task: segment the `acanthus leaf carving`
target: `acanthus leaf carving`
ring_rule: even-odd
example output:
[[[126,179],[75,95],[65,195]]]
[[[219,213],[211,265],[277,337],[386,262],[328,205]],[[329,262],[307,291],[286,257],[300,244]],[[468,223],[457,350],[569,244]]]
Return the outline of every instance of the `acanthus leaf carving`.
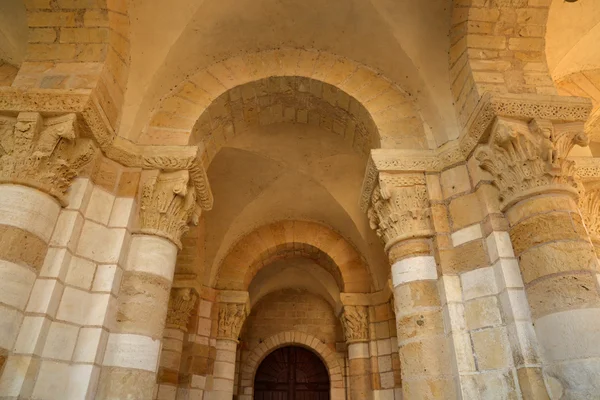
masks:
[[[217,337],[225,339],[237,340],[239,336],[242,326],[246,316],[246,304],[242,303],[220,303],[219,305]]]
[[[579,208],[581,212],[583,220],[592,241],[596,243],[600,243],[600,182],[597,181],[586,186],[584,190],[582,187],[579,203]]]
[[[367,212],[371,228],[375,230],[377,234],[383,241],[387,250],[400,241],[417,237],[428,237],[433,235],[430,217],[431,213],[428,195],[423,174],[388,174],[380,173],[379,182],[373,191],[371,198],[371,204]]]
[[[530,124],[504,118],[496,118],[488,144],[479,147],[474,154],[479,163],[481,168],[492,174],[494,183],[499,189],[502,208],[506,209],[517,202],[530,196],[546,192],[565,192],[577,198],[577,177],[575,163],[566,157],[574,145],[586,145],[588,140],[583,130],[564,130],[557,132],[551,121],[534,119]]]
[[[347,344],[348,343],[366,341],[369,339],[368,318],[368,310],[366,306],[344,306],[344,309],[341,318]]]
[[[78,132],[77,117],[73,113],[45,119],[38,113],[22,112],[15,119],[6,117],[0,118],[0,182],[9,183],[16,183],[37,188],[58,199],[65,206],[67,202],[65,194],[74,178],[78,175],[79,171],[93,159],[96,153],[96,148],[91,140],[80,138]]]
[[[187,231],[189,222],[196,224],[199,216],[199,211],[196,205],[196,192],[190,181],[189,170],[170,172],[159,172],[158,176],[151,178],[144,183],[141,196],[140,213],[140,232],[159,236],[169,239],[180,248],[182,247],[180,239],[183,233]]]
[[[171,292],[169,303],[166,323],[168,327],[172,327],[183,331],[187,331],[187,327],[192,312],[196,304],[198,297],[196,293],[190,288],[174,288]]]

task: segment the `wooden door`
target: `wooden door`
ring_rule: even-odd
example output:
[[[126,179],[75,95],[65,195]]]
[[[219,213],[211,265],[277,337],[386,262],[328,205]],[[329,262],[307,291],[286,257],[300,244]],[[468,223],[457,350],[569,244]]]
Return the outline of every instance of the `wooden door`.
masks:
[[[330,400],[330,385],[327,369],[319,357],[312,352],[303,348],[294,346],[288,346],[274,351],[266,357],[259,366],[255,376],[254,395],[254,400]]]

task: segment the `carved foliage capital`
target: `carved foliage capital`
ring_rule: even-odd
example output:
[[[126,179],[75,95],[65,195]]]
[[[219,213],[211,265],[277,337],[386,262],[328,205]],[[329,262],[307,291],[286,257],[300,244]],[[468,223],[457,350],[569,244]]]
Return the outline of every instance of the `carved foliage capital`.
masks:
[[[9,183],[16,183],[37,188],[46,192],[55,197],[64,205],[66,204],[65,194],[72,181],[77,175],[81,168],[88,164],[93,158],[96,152],[96,148],[90,139],[84,139],[79,137],[76,114],[72,113],[45,119],[38,113],[32,112],[20,112],[16,118],[4,117],[0,116],[0,182]]]
[[[586,227],[593,242],[600,243],[600,182],[597,182],[583,189],[579,201],[579,207]]]
[[[399,241],[416,237],[427,237],[433,235],[430,219],[430,204],[423,174],[390,174],[380,173],[378,182],[371,196],[370,206],[367,212],[371,228],[375,230],[385,243],[387,250]]]
[[[369,339],[368,318],[368,310],[366,306],[345,306],[341,319],[347,343],[366,341]]]
[[[574,162],[566,159],[568,154],[574,145],[587,145],[588,139],[581,124],[561,126],[558,127],[548,120],[535,119],[528,124],[520,121],[503,118],[497,118],[493,126],[489,141],[476,150],[475,155],[481,168],[492,174],[495,184],[499,189],[503,210],[519,201],[530,196],[547,192],[565,192],[577,197],[577,177]]]
[[[246,316],[246,304],[242,303],[219,303],[218,324],[218,338],[237,340],[239,336],[242,326]]]
[[[181,235],[187,231],[189,222],[197,223],[196,193],[191,182],[188,170],[182,170],[173,172],[161,172],[156,176],[146,181],[143,186],[140,205],[140,232],[165,237],[181,248]]]
[[[174,288],[171,292],[169,303],[166,323],[168,327],[175,328],[186,332],[189,319],[196,304],[198,297],[195,291],[190,288]]]

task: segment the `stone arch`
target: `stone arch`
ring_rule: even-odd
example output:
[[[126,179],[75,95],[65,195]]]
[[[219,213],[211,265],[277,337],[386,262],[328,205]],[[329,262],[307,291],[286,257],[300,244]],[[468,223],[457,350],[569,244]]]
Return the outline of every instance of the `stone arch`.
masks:
[[[128,74],[130,55],[128,1],[95,0],[92,6],[90,2],[49,2],[26,2],[29,31],[27,53],[12,86],[26,88],[61,89],[87,89],[94,95],[114,130],[118,125]]]
[[[307,348],[317,354],[327,368],[329,375],[331,387],[331,400],[343,398],[344,388],[343,369],[338,357],[334,351],[325,345],[317,338],[311,334],[297,331],[288,331],[279,333],[270,337],[254,347],[250,349],[241,366],[241,377],[242,385],[240,393],[247,394],[252,394],[253,390],[255,374],[260,364],[271,352],[285,346],[294,345]]]
[[[217,272],[216,288],[227,290],[247,290],[252,279],[259,269],[277,257],[283,257],[287,255],[311,257],[323,267],[333,269],[334,279],[338,275],[341,284],[340,291],[366,293],[371,291],[372,281],[367,264],[351,243],[336,232],[325,226],[314,222],[298,221],[282,221],[260,227],[244,237],[233,246],[221,263]]]
[[[559,94],[570,96],[577,96],[591,98],[593,105],[593,110],[586,124],[586,133],[594,140],[600,140],[600,68],[591,69],[578,71],[559,78],[555,81]]]
[[[377,134],[382,143],[394,143],[383,139],[400,137],[406,132],[425,135],[425,129],[420,114],[405,91],[376,71],[354,61],[322,51],[288,48],[282,48],[237,56],[211,65],[198,71],[176,87],[160,101],[153,111],[150,121],[139,138],[139,143],[156,144],[186,144],[196,122],[209,106],[224,93],[241,85],[271,77],[301,77],[319,81],[337,88],[355,100],[365,108],[375,124]]]
[[[460,126],[465,126],[480,99],[485,92],[508,93],[557,94],[547,64],[545,50],[545,33],[550,1],[507,0],[490,0],[486,1],[455,1],[453,10],[449,59],[451,85]]]

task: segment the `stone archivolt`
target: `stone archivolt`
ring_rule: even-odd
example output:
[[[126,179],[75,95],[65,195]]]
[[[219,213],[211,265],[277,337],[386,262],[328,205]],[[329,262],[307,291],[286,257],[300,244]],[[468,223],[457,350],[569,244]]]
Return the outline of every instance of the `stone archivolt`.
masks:
[[[189,222],[197,223],[199,215],[196,203],[196,193],[190,180],[190,173],[186,170],[172,172],[161,172],[156,176],[146,181],[143,186],[140,207],[140,232],[142,233],[160,236],[169,239],[180,248],[182,247],[180,239],[182,234],[187,231]]]
[[[368,340],[368,311],[366,306],[345,306],[341,319],[347,343],[359,342]]]
[[[38,113],[32,112],[20,112],[16,118],[0,117],[0,183],[15,183],[33,187],[44,191],[57,198],[62,204],[66,205],[65,193],[81,168],[90,162],[96,153],[96,148],[91,140],[80,138],[78,128],[76,115],[72,113],[45,119]]]
[[[488,144],[476,149],[475,156],[480,163],[481,168],[492,174],[494,178],[494,183],[499,189],[503,210],[523,199],[544,192],[564,192],[577,197],[577,187],[575,163],[566,157],[574,145],[587,145],[588,139],[582,129],[556,129],[553,123],[547,120],[534,119],[531,123],[527,124],[519,121],[502,118],[498,118],[494,124]]]
[[[219,303],[218,324],[218,332],[217,337],[223,339],[229,339],[237,341],[241,328],[246,316],[246,303]]]
[[[379,177],[379,181],[371,196],[371,205],[367,212],[371,228],[376,230],[377,234],[384,242],[387,250],[398,242],[409,238],[422,237],[428,237],[432,235],[432,231],[430,219],[430,208],[427,190],[425,185],[424,176],[420,174],[388,174],[382,173]]]
[[[198,297],[196,293],[190,288],[179,288],[172,290],[169,302],[169,305],[166,323],[168,327],[172,327],[186,332],[190,316],[196,304]]]

